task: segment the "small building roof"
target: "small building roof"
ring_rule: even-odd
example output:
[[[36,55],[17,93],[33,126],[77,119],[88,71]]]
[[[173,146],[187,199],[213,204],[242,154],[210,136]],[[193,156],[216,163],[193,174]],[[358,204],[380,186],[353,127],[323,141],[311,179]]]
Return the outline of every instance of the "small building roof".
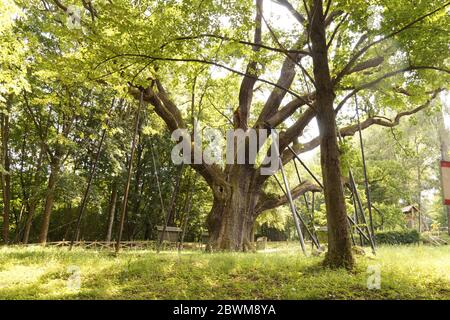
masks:
[[[418,212],[419,210],[416,206],[412,205],[408,205],[410,206],[407,206],[403,208],[402,207],[402,212],[405,213],[411,213],[413,211]]]
[[[180,232],[183,230],[180,228],[171,226],[167,226],[165,231],[168,232]],[[164,226],[156,226],[157,230],[162,232],[164,228]]]

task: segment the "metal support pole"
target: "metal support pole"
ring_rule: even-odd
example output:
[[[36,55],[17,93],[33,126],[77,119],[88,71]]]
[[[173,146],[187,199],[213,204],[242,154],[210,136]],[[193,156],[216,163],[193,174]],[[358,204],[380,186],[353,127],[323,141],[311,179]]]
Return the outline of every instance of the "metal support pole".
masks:
[[[299,237],[301,248],[304,254],[307,255],[302,231],[300,225],[298,216],[295,208],[290,190],[289,183],[288,183],[283,164],[281,158],[279,158],[279,162],[283,180],[285,186],[286,192],[290,207],[294,220],[297,231]]]
[[[127,178],[124,193],[120,221],[118,233],[116,243],[115,251],[116,255],[119,252],[125,219],[127,212],[128,198],[131,180],[131,176],[133,167],[133,160],[136,147],[138,133],[139,129],[140,114],[144,103],[143,100],[143,92],[141,89],[139,105],[135,115],[134,128],[131,146],[129,162],[127,172]]]
[[[371,243],[370,239],[363,231],[355,222],[350,216],[347,216],[349,221],[353,224],[361,236],[363,236],[367,241]],[[375,252],[373,247],[372,247],[374,254]]]
[[[296,228],[299,237],[301,248],[304,254],[307,255],[306,249],[303,236],[296,210],[293,201],[288,181],[285,172],[281,157],[280,156],[279,148],[278,143],[278,139],[273,139],[273,144],[275,148],[276,155],[278,159],[278,163],[279,163],[282,176],[286,191],[286,195],[288,199],[290,207]],[[273,132],[272,135],[274,135],[275,134]],[[276,133],[275,133],[276,136],[278,134]]]
[[[295,212],[303,226],[305,227],[305,229],[310,237],[312,241],[312,243],[314,246],[315,244],[318,249],[318,250],[322,250],[322,249],[318,240],[314,235],[309,229],[308,226],[302,217],[295,208]],[[287,197],[287,194],[284,189],[279,180],[275,175],[274,177],[275,179],[280,188],[286,197]]]
[[[293,147],[288,146],[288,148],[294,156],[305,169],[311,176],[322,189],[323,189],[323,185],[322,184],[316,177],[312,172],[306,165],[299,157],[292,148]]]
[[[373,238],[374,238],[373,233],[372,235],[368,226],[367,227],[367,222],[365,218],[364,211],[364,210],[362,206],[361,200],[357,191],[356,186],[352,172],[350,171],[350,180],[352,187],[352,192],[356,198],[359,208],[362,214],[363,222],[364,224],[370,239],[368,239],[372,248],[374,255],[375,253],[375,244]]]
[[[374,231],[372,212],[372,209],[370,191],[368,180],[367,170],[365,157],[364,146],[362,135],[362,132],[360,120],[358,108],[358,104],[357,95],[355,95],[355,106],[359,132],[359,136],[361,152],[363,168],[364,177],[366,193],[368,206],[369,219],[370,223],[370,228],[373,239]],[[374,242],[374,239],[371,240]]]

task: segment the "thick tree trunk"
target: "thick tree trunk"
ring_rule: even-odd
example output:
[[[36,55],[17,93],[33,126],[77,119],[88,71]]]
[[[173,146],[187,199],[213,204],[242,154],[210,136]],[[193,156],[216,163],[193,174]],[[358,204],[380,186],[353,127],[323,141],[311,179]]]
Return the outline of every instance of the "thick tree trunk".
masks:
[[[208,227],[210,235],[210,240],[208,247],[213,250],[247,251],[252,249],[251,239],[251,235],[255,219],[252,211],[245,207],[241,202],[245,202],[245,194],[238,189],[233,191],[229,198],[226,200],[215,198],[213,203],[213,207],[208,220]]]
[[[55,193],[57,177],[59,169],[59,163],[53,163],[51,167],[51,171],[49,177],[47,187],[47,191],[43,219],[40,232],[39,239],[39,243],[44,244],[46,243],[50,221],[50,217],[52,212]]]
[[[341,177],[338,146],[336,140],[336,130],[334,112],[328,113],[321,112],[318,119],[321,136],[321,164],[323,179],[325,201],[327,212],[328,242],[328,253],[324,262],[331,267],[342,267],[351,268],[353,264],[353,259],[351,249],[351,240],[348,228],[347,215],[343,187],[341,181]]]
[[[261,191],[260,187],[254,186],[251,182],[252,172],[244,167],[235,166],[236,170],[233,170],[230,174],[230,180],[228,185],[215,187],[213,206],[207,220],[210,238],[208,247],[213,250],[220,250],[243,251],[252,250],[251,237],[253,228],[257,214],[255,211],[256,204],[260,195]]]
[[[109,209],[108,222],[106,238],[106,241],[109,242],[111,241],[112,232],[116,208],[117,196],[117,183],[113,181],[112,187],[110,203]]]
[[[320,135],[321,164],[323,179],[324,193],[327,215],[328,237],[328,252],[325,260],[325,264],[331,267],[342,267],[351,268],[353,265],[353,260],[351,248],[351,240],[348,228],[347,217],[343,186],[342,187],[338,145],[337,142],[337,130],[333,105],[334,99],[333,85],[331,79],[328,62],[325,28],[322,0],[314,0],[314,5],[311,11],[315,13],[312,19],[311,30],[312,52],[317,95],[315,106],[318,110],[317,117]]]

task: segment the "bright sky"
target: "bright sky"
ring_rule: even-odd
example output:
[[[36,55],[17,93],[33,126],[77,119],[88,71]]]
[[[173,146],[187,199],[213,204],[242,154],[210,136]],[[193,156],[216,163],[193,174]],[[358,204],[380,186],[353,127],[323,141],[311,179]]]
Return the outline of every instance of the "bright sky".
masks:
[[[302,27],[297,21],[289,12],[286,8],[271,1],[264,1],[263,12],[264,16],[266,20],[270,21],[271,26],[288,31],[297,31]]]

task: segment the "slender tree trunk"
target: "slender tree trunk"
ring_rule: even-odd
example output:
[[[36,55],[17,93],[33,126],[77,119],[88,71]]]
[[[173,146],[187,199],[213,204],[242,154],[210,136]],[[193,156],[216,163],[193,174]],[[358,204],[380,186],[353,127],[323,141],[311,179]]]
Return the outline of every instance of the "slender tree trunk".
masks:
[[[41,147],[35,171],[34,177],[31,188],[31,190],[28,200],[27,198],[28,204],[28,213],[26,222],[24,230],[23,240],[22,240],[24,244],[28,244],[30,232],[36,209],[38,205],[39,201],[38,197],[39,187],[41,183],[43,178],[40,172],[42,165],[42,160],[44,153],[43,147],[42,149]]]
[[[160,237],[158,241],[158,252],[163,241],[166,230],[169,225],[173,226],[174,224],[174,219],[176,207],[176,203],[178,196],[181,180],[182,178],[184,165],[182,164],[179,169],[175,186],[173,192],[170,207],[166,217],[164,219],[164,224]]]
[[[448,235],[450,235],[450,206],[446,206],[447,212],[448,229]]]
[[[9,145],[8,147],[9,139],[9,113],[11,109],[10,106],[12,102],[12,96],[10,95],[6,103],[7,107],[6,113],[2,113],[1,123],[2,145],[2,164],[4,171],[1,175],[3,202],[3,240],[5,244],[8,244],[9,238],[9,229],[10,207],[10,199],[11,195],[10,184],[10,168]]]
[[[111,241],[112,233],[116,208],[117,198],[117,181],[113,182],[112,187],[111,195],[109,208],[108,223],[107,230],[106,241],[109,242]]]
[[[23,233],[24,227],[23,214],[26,209],[24,204],[22,204],[18,217],[16,223],[16,228],[15,232],[14,243],[19,243]]]
[[[27,218],[24,231],[23,240],[22,240],[24,244],[27,244],[29,240],[30,231],[31,229],[32,223],[37,205],[37,201],[31,201],[33,202],[29,205]]]
[[[48,181],[47,187],[47,191],[44,210],[42,223],[39,238],[39,243],[46,245],[45,244],[47,240],[48,232],[50,221],[50,217],[52,212],[55,193],[56,185],[57,178],[59,170],[59,162],[54,160],[51,166],[51,170]]]
[[[120,244],[122,236],[125,219],[127,214],[127,210],[128,198],[131,180],[131,176],[133,167],[133,160],[136,147],[138,131],[139,129],[139,125],[141,109],[143,104],[143,93],[141,90],[139,105],[135,115],[135,120],[130,155],[127,172],[127,180],[125,186],[120,221],[116,244],[115,252],[118,253],[120,249]]]
[[[172,197],[171,201],[171,205],[169,209],[167,225],[170,226],[174,226],[175,224],[176,210],[176,202],[177,202],[180,189],[180,186],[183,175],[183,170],[184,166],[182,165],[181,165],[178,172],[177,177],[176,183],[174,188]]]
[[[421,233],[423,228],[422,223],[422,210],[421,191],[421,171],[420,166],[419,164],[417,170],[418,188],[417,194],[418,198],[418,232]]]
[[[107,128],[105,128],[102,133],[99,144],[97,150],[95,159],[91,165],[90,172],[87,185],[84,193],[82,201],[80,205],[77,220],[74,236],[73,234],[70,245],[70,250],[71,250],[74,242],[79,240],[83,215],[88,203],[91,188],[96,172],[97,167],[101,154],[102,148],[107,132]],[[107,121],[105,126],[109,126],[109,121]]]
[[[191,177],[189,178],[188,187],[188,192],[186,197],[186,201],[184,207],[183,206],[184,213],[182,225],[182,233],[180,238],[179,247],[177,248],[182,249],[183,247],[184,240],[186,233],[188,224],[191,212],[193,199],[193,195],[195,191],[195,189],[196,181],[192,182]]]
[[[351,248],[351,239],[348,227],[346,209],[343,186],[341,180],[341,174],[339,154],[339,150],[337,142],[337,131],[335,115],[333,104],[335,97],[329,69],[327,51],[324,16],[322,0],[313,0],[311,31],[312,53],[317,94],[315,106],[318,110],[317,114],[317,118],[320,134],[321,165],[323,178],[324,193],[327,215],[328,237],[328,251],[324,263],[331,267],[342,267],[351,268],[354,263]]]
[[[138,217],[141,204],[142,189],[143,182],[141,185],[142,167],[142,163],[143,147],[141,133],[141,129],[143,121],[140,121],[138,132],[137,144],[136,149],[136,165],[134,185],[132,194],[134,199],[132,208],[131,212],[133,216]],[[128,240],[132,240],[134,236],[134,232],[136,228],[136,223],[131,224],[129,221],[129,215],[127,212],[126,223],[126,232]]]

